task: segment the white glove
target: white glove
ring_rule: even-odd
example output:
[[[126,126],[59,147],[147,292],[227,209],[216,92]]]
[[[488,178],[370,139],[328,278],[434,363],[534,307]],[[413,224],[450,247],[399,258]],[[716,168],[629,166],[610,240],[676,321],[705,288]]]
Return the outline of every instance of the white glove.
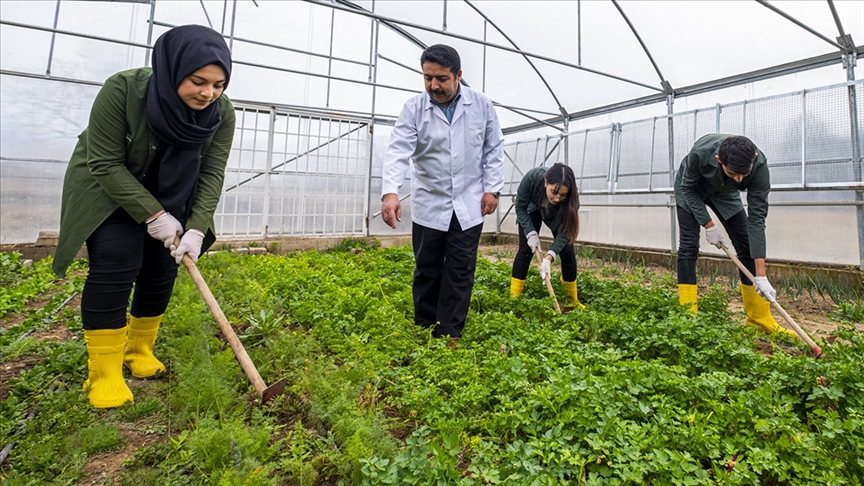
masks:
[[[532,252],[537,252],[541,251],[540,243],[540,239],[538,234],[535,230],[526,235],[527,237],[527,243]]]
[[[716,225],[706,229],[706,238],[709,243],[715,246],[719,249],[722,249],[725,245],[725,247],[729,248],[728,242],[722,232],[719,231],[719,227]]]
[[[193,262],[197,262],[199,254],[200,254],[204,236],[204,234],[198,230],[190,229],[182,236],[179,246],[171,245],[171,256],[174,257],[177,264],[181,264],[184,254],[188,254]]]
[[[182,224],[167,212],[165,212],[148,223],[147,228],[149,235],[155,239],[162,241],[165,248],[170,248],[176,238],[183,234]]]
[[[542,279],[546,280],[547,278],[551,278],[551,263],[548,259],[544,258],[542,261],[540,268],[540,275]]]
[[[769,302],[775,302],[776,296],[776,292],[769,282],[767,277],[761,276],[755,276],[753,284],[755,289],[758,295],[759,295]]]

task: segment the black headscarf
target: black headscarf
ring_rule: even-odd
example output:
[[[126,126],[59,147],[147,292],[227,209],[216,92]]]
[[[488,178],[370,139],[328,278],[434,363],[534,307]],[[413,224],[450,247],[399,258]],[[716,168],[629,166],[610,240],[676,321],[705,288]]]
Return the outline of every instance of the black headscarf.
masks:
[[[152,74],[148,88],[146,106],[148,124],[161,142],[157,157],[145,183],[166,211],[184,222],[195,196],[201,160],[201,149],[203,144],[212,137],[221,124],[221,113],[219,103],[215,101],[202,110],[193,110],[178,96],[177,89],[184,79],[201,68],[212,64],[221,67],[225,74],[225,89],[230,79],[231,55],[223,37],[216,31],[200,25],[186,25],[173,28],[158,38],[154,45],[152,57]]]

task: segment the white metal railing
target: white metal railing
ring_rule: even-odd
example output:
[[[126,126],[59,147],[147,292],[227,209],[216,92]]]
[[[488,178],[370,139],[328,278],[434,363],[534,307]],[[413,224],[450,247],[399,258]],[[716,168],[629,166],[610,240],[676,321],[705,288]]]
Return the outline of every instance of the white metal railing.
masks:
[[[294,112],[270,106],[247,104],[235,104],[237,120],[234,142],[228,162],[222,196],[215,215],[216,225],[220,238],[261,238],[271,236],[341,236],[364,235],[366,230],[369,124],[366,120]]]

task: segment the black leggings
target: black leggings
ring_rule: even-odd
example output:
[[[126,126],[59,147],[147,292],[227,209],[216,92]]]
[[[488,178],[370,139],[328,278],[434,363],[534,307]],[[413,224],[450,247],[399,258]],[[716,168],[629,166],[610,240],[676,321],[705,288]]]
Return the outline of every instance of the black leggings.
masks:
[[[521,225],[517,224],[519,233],[519,248],[513,264],[512,277],[521,280],[525,280],[534,255],[527,242],[527,238]],[[563,280],[567,282],[572,282],[576,280],[577,274],[577,265],[574,248],[573,244],[568,243],[557,256],[560,260]],[[533,227],[539,234],[542,222],[542,219],[539,211],[528,213]],[[557,236],[557,231],[553,231],[553,237]]]
[[[697,284],[696,263],[699,254],[701,226],[693,215],[685,210],[681,206],[677,206],[677,214],[679,230],[679,243],[677,261],[677,279],[679,284]],[[747,230],[747,214],[743,209],[725,221],[709,199],[706,204],[717,216],[729,237],[739,259],[750,272],[755,274],[755,263],[750,254],[749,241]],[[739,270],[740,281],[746,285],[752,285],[752,282]]]
[[[149,236],[144,223],[136,223],[122,207],[110,215],[86,240],[90,267],[82,293],[81,310],[84,330],[117,329],[126,326],[126,313],[133,284],[135,288],[130,314],[135,317],[154,317],[164,314],[170,299],[178,267],[170,253],[161,242]]]

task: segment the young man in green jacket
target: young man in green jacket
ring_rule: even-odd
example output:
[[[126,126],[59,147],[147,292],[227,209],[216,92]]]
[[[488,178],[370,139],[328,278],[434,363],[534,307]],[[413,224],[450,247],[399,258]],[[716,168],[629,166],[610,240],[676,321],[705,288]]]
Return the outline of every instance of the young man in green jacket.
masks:
[[[758,327],[769,333],[781,332],[794,333],[781,327],[770,314],[770,303],[775,300],[776,293],[766,277],[765,257],[766,253],[765,232],[765,220],[768,210],[768,196],[770,189],[770,177],[766,156],[746,137],[722,134],[710,134],[699,138],[682,162],[674,184],[679,228],[678,269],[679,300],[682,305],[691,304],[691,309],[697,312],[696,262],[699,251],[700,227],[704,227],[707,241],[719,248],[730,245],[705,208],[710,207],[717,216],[732,241],[738,257],[756,278],[753,283],[740,271],[740,286],[748,325]],[[739,191],[747,191],[748,211],[744,210]]]

